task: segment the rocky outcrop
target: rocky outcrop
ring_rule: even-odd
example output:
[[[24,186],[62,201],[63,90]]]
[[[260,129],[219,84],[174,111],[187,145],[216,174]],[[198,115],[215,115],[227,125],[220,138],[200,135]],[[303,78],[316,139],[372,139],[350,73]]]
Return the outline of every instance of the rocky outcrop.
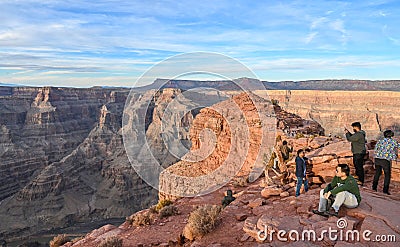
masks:
[[[259,170],[263,172],[265,165],[264,160],[268,161],[271,151],[275,144],[275,129],[280,133],[289,126],[297,126],[297,130],[309,135],[313,135],[324,132],[323,128],[315,121],[303,119],[296,115],[285,111],[278,106],[269,101],[250,93],[244,93],[233,96],[231,99],[201,110],[194,120],[190,132],[192,145],[191,150],[182,160],[162,172],[160,176],[160,198],[175,198],[181,196],[193,195],[202,190],[208,191],[207,186],[214,188],[220,186],[236,176],[252,179],[252,174],[260,175]],[[185,177],[201,177],[207,180],[185,179]],[[219,174],[215,172],[223,166],[223,171]],[[266,116],[272,116],[272,118],[263,118]],[[198,157],[205,157],[204,160]]]
[[[235,96],[231,99],[201,110],[194,120],[190,130],[190,134],[192,146],[190,152],[178,162],[161,173],[160,178],[160,198],[167,198],[200,194],[213,188],[223,185],[236,175],[248,175],[254,167],[262,167],[264,153],[268,153],[273,146],[276,122],[272,104],[256,95],[244,93]],[[270,117],[264,121],[265,116]],[[202,177],[198,181],[196,177]]]

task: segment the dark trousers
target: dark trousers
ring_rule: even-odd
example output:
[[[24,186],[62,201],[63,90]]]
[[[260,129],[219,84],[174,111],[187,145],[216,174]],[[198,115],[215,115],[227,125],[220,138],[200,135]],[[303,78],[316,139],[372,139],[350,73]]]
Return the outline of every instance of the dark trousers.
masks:
[[[376,169],[373,181],[373,186],[371,187],[375,190],[377,190],[377,187],[379,179],[382,173],[382,168],[384,172],[384,184],[383,191],[384,193],[388,193],[390,180],[391,178],[391,161],[384,159],[377,159],[376,157],[375,162],[375,169]]]
[[[364,183],[364,158],[365,154],[353,154],[353,163],[355,167],[356,173],[357,177],[358,175],[358,180],[362,183]]]

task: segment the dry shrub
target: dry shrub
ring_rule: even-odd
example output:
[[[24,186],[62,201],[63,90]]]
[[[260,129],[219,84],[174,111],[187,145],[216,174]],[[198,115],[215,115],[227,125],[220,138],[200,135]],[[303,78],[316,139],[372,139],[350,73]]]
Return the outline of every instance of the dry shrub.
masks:
[[[211,231],[217,225],[218,221],[218,216],[222,209],[222,207],[217,205],[206,205],[199,207],[190,213],[188,221],[183,231],[184,236],[191,241],[195,239],[203,236]]]
[[[166,206],[172,205],[172,201],[168,200],[161,200],[161,202],[160,200],[156,206],[155,205],[155,210],[156,212],[160,212],[160,210]]]
[[[149,208],[149,212],[153,214],[157,214],[158,213],[156,209],[156,206],[158,205],[154,205]]]
[[[55,236],[49,243],[50,247],[59,247],[63,245],[68,242],[69,242],[69,238],[64,234],[62,234]]]
[[[153,215],[148,211],[144,211],[146,212],[139,212],[127,218],[127,222],[131,225],[137,226],[150,225],[153,219]]]
[[[115,236],[111,237],[109,237],[104,240],[100,243],[99,247],[122,247],[122,244],[123,240]]]
[[[170,216],[179,214],[178,208],[177,207],[173,205],[168,205],[170,206],[166,206],[162,208],[159,212],[159,214],[160,218],[165,218]]]

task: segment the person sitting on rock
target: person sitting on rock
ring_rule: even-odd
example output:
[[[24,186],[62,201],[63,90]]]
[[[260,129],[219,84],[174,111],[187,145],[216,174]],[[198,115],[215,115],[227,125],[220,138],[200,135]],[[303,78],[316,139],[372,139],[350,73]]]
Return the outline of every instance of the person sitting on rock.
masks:
[[[314,213],[325,216],[338,216],[338,212],[342,204],[348,208],[354,208],[358,207],[361,200],[361,198],[357,182],[350,174],[350,167],[346,164],[339,164],[336,168],[336,175],[328,186],[320,191],[320,198],[318,210],[312,210]],[[328,199],[333,199],[334,201],[331,208],[328,208]]]
[[[302,185],[304,184],[304,188],[306,193],[308,190],[308,181],[306,177],[306,169],[307,159],[305,156],[305,151],[302,149],[301,149],[297,151],[297,155],[295,160],[296,164],[296,173],[297,181],[296,192],[296,196],[297,198],[300,194],[300,190]]]
[[[227,195],[225,196],[224,197],[222,201],[222,206],[225,208],[227,206],[236,199],[236,198],[232,196],[232,192],[231,190],[227,190]]]
[[[383,193],[390,195],[389,190],[389,186],[391,175],[391,164],[392,160],[396,160],[398,155],[398,150],[400,147],[400,143],[392,139],[394,135],[393,131],[387,129],[384,133],[384,138],[378,141],[376,145],[374,154],[375,158],[375,169],[376,169],[373,181],[372,189],[377,191],[377,187],[379,179],[382,173],[382,168],[385,176],[384,179]]]
[[[288,143],[285,139],[282,143],[281,149],[282,159],[283,157],[283,162],[285,162],[285,163],[290,159],[290,155],[293,151],[293,147],[288,145]]]

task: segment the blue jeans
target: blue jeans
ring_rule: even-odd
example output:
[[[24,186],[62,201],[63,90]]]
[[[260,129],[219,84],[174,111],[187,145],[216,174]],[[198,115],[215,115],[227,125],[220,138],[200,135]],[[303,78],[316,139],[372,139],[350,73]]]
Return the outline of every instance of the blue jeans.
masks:
[[[296,197],[300,195],[300,190],[303,183],[304,183],[304,188],[307,193],[308,189],[308,181],[307,179],[303,180],[303,177],[297,177],[296,195]]]

